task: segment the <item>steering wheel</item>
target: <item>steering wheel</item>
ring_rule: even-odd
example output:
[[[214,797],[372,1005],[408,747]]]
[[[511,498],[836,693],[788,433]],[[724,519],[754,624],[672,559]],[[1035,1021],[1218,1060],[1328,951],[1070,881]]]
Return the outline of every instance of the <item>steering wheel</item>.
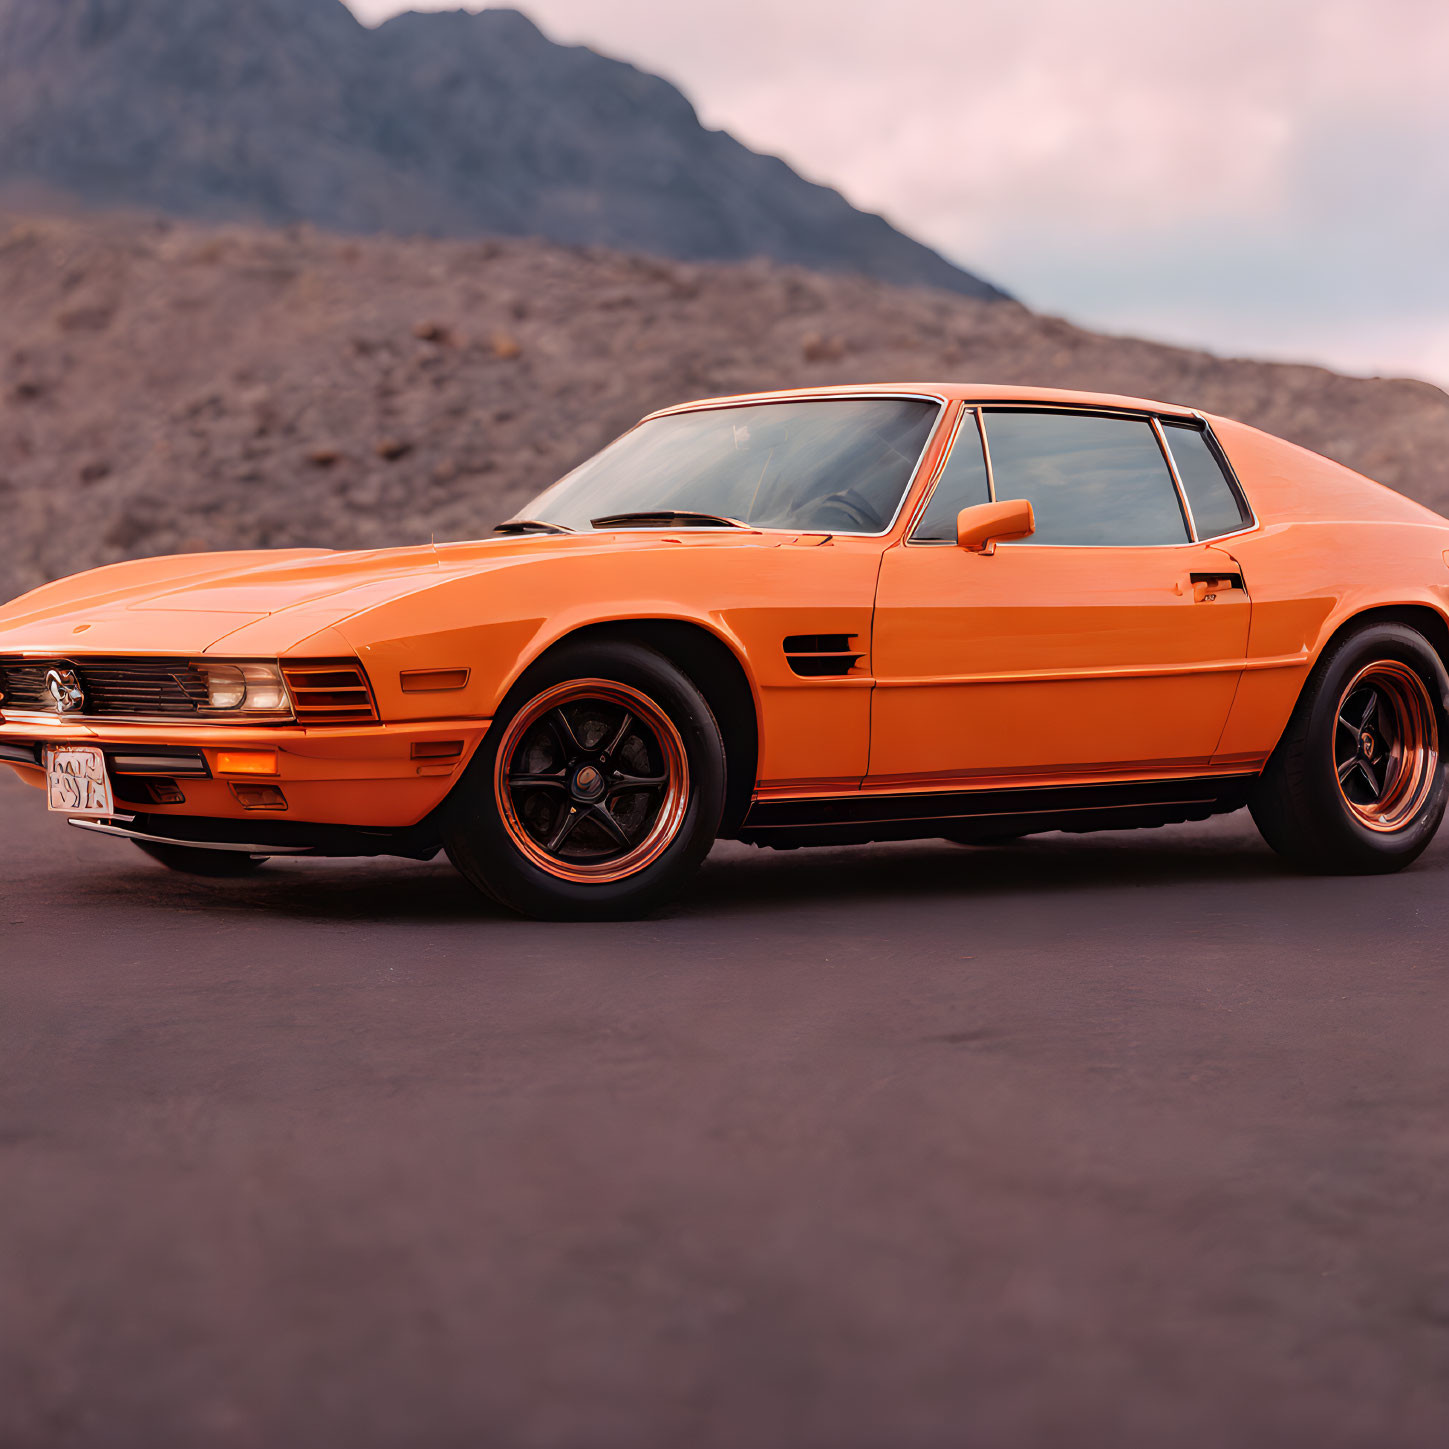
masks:
[[[814,528],[824,526],[851,527],[870,534],[881,530],[881,522],[870,502],[852,487],[844,490],[827,495],[810,506],[810,527]],[[834,522],[828,516],[832,509],[837,510],[844,520],[843,524]]]

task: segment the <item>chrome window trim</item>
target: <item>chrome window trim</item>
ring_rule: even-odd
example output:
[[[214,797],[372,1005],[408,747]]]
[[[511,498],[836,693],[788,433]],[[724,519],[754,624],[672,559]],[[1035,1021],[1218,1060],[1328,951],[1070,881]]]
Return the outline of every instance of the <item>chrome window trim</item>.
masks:
[[[989,501],[994,502],[998,501],[995,481],[994,466],[991,454],[989,440],[985,424],[982,406],[975,407],[976,421],[984,456],[987,479]]]
[[[914,400],[934,402],[946,408],[952,400],[943,393],[908,390],[892,390],[866,387],[859,390],[837,389],[806,390],[798,392],[767,392],[734,396],[725,398],[696,400],[659,409],[643,417],[621,437],[644,423],[675,414],[777,403],[868,400]]]
[[[1213,543],[1241,536],[1257,531],[1262,525],[1251,498],[1243,487],[1226,449],[1222,445],[1206,415],[1194,409],[1191,416],[1202,425],[1204,433],[1219,464],[1225,471],[1230,488],[1243,506],[1247,508],[1250,521],[1231,533],[1218,535],[1202,542]]]
[[[983,413],[988,411],[1078,413],[1105,417],[1144,420],[1159,416],[1177,422],[1189,422],[1199,415],[1186,413],[1181,415],[1147,409],[1136,409],[1092,403],[1043,402],[1038,400],[1015,401],[1008,399],[994,399],[977,403],[967,402],[966,406],[979,408]]]
[[[881,531],[869,532],[819,528],[786,527],[746,524],[748,532],[791,536],[818,535],[836,537],[885,538],[893,534],[919,477],[921,467],[935,442],[952,400],[943,394],[903,391],[864,390],[860,392],[836,392],[747,395],[726,400],[693,402],[662,409],[647,415],[606,447],[628,435],[644,424],[664,417],[695,412],[798,402],[896,400],[919,401],[937,404],[937,414],[888,524]],[[614,533],[639,534],[696,534],[713,533],[736,534],[746,531],[732,525],[679,527],[675,526],[578,531],[580,538]]]
[[[917,506],[913,509],[904,529],[904,545],[909,547],[946,545],[955,547],[954,541],[938,539],[916,539],[914,535],[946,471],[968,417],[974,420],[984,448],[984,438],[980,431],[979,406],[965,402],[961,407],[937,468],[928,483]],[[989,499],[991,495],[990,466],[988,457],[986,462]]]
[[[1162,421],[1200,424],[1226,474],[1232,491],[1249,513],[1250,521],[1234,532],[1209,539],[1191,538],[1181,543],[1150,545],[1095,544],[1067,545],[1012,543],[1011,547],[1055,548],[1164,549],[1189,547],[1243,536],[1261,528],[1261,520],[1207,417],[1199,409],[1138,409],[1097,403],[1000,398],[974,401],[968,396],[957,400],[936,392],[866,389],[858,391],[830,389],[795,393],[766,392],[677,404],[647,414],[618,437],[623,438],[646,422],[676,414],[776,403],[867,399],[928,401],[938,404],[938,416],[889,526],[883,532],[873,533],[748,525],[750,533],[796,536],[828,533],[832,537],[886,538],[897,531],[905,503],[919,479],[921,464],[933,445],[953,400],[961,404],[950,443],[919,508],[913,511],[903,541],[906,546],[957,546],[947,540],[912,540],[909,535],[938,483],[967,413],[975,413],[981,439],[991,501],[999,501],[984,414],[991,410],[1081,413],[1146,421],[1159,426]],[[616,531],[634,534],[678,534],[687,530],[664,526]],[[744,531],[733,527],[691,527],[687,533],[728,534]],[[1168,462],[1176,487],[1175,462]],[[608,531],[579,532],[579,538]]]
[[[993,467],[989,444],[982,417],[982,405],[964,401],[954,432],[936,474],[906,530],[904,547],[958,547],[957,542],[949,539],[924,539],[914,537],[914,532],[940,483],[968,416],[974,419],[985,468],[989,502],[997,502]]]
[[[1147,422],[1152,427],[1160,417],[1174,415],[1122,408],[1110,408],[1088,404],[1063,404],[1028,402],[1019,404],[1007,401],[994,401],[979,405],[983,443],[987,450],[988,477],[995,502],[995,477],[989,454],[989,430],[986,424],[986,414],[992,410],[1018,412],[1079,413]],[[1199,547],[1205,541],[1191,538],[1171,544],[1058,544],[1035,543],[1027,539],[1002,543],[1000,547],[1046,549],[1145,550],[1166,550]],[[1177,487],[1173,465],[1168,463],[1169,476]],[[1211,433],[1210,427],[1199,413],[1191,414],[1203,423]],[[1188,421],[1182,417],[1176,417],[1176,421]],[[1246,498],[1238,488],[1239,496]],[[1245,527],[1241,532],[1252,531]]]
[[[1149,419],[1153,433],[1166,462],[1180,505],[1190,541],[1199,543],[1200,539],[1194,516],[1174,457],[1160,420],[1154,415]]]

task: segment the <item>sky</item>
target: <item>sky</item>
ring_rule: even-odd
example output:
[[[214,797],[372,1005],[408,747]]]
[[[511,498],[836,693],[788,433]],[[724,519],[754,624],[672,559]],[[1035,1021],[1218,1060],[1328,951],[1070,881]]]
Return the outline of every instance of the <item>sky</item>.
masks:
[[[1311,361],[1356,373],[1421,376],[1449,386],[1449,0],[788,0],[522,0],[520,7],[556,41],[589,45],[669,78],[691,98],[705,123],[776,155],[1041,310],[1102,330],[1207,347],[1222,353]],[[457,0],[347,0],[368,24],[404,9],[459,9]]]

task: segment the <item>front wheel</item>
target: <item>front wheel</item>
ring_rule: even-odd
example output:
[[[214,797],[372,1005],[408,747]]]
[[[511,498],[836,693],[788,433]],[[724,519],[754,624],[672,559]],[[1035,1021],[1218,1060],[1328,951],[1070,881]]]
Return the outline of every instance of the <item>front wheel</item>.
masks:
[[[565,645],[530,670],[511,693],[444,811],[443,837],[450,859],[470,883],[522,914],[553,920],[632,917],[647,911],[674,895],[697,869],[715,840],[725,799],[725,752],[718,725],[696,686],[663,656],[638,644],[611,643]]]
[[[1265,839],[1275,850],[1300,867],[1324,873],[1382,873],[1401,869],[1418,857],[1434,837],[1444,814],[1448,789],[1442,751],[1446,725],[1445,677],[1442,663],[1425,637],[1406,625],[1369,625],[1336,644],[1317,664],[1286,730],[1249,803],[1253,817]]]

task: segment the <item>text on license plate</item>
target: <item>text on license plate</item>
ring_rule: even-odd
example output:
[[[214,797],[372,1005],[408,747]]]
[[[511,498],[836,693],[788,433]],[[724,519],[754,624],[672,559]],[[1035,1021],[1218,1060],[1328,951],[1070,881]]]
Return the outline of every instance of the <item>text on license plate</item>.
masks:
[[[103,750],[92,746],[47,746],[45,753],[49,810],[73,816],[106,817],[116,813]]]

